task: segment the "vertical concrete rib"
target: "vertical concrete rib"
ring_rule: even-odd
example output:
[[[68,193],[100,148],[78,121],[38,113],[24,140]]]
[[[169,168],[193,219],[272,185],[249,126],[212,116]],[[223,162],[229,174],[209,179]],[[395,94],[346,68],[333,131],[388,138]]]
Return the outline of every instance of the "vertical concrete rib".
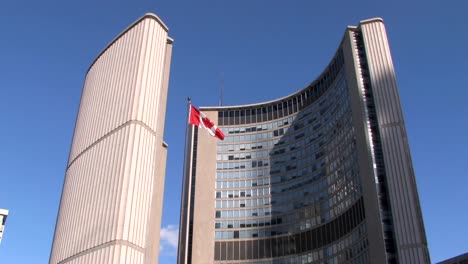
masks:
[[[382,144],[382,148],[392,210],[395,219],[394,224],[400,263],[430,263],[426,239],[415,179],[404,122],[396,80],[385,28],[383,21],[363,21],[360,26],[363,34],[363,38],[366,48],[366,54],[369,67],[371,85],[374,97]]]
[[[158,263],[159,232],[161,221],[163,188],[165,174],[166,146],[163,142],[164,123],[171,52],[171,40],[167,34],[168,29],[158,17],[152,14],[147,14],[138,20],[112,41],[93,63],[86,76],[69,157],[50,259],[50,263]]]

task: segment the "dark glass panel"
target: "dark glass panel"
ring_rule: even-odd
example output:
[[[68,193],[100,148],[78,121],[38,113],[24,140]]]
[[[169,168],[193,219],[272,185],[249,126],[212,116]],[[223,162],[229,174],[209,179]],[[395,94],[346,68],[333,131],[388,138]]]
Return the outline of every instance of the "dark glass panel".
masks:
[[[294,254],[301,252],[304,252],[302,251],[301,250],[301,234],[304,234],[303,233],[297,234],[296,234],[292,237],[294,237],[294,249],[293,247],[294,253],[291,254]]]
[[[223,125],[228,125],[229,123],[229,115],[228,113],[230,112],[226,111],[223,111],[223,118],[224,122]]]
[[[228,125],[234,125],[234,111],[229,111],[229,114]]]
[[[278,106],[276,104],[272,106],[273,110],[272,108],[273,113],[273,117],[271,118],[276,119],[278,118]]]
[[[298,110],[298,97],[294,97],[293,100],[293,111],[295,114]]]
[[[307,251],[307,247],[306,234],[307,234],[306,232],[302,232],[300,235],[300,243],[301,247],[300,248],[300,252],[303,252]]]
[[[233,247],[234,243],[232,242],[228,242],[227,245],[227,260],[233,260],[234,258],[234,249]]]
[[[246,122],[245,123],[245,119],[246,113],[245,115],[245,110],[241,110],[240,113],[240,124],[245,124]]]
[[[265,241],[266,240],[262,239],[257,242],[259,242],[258,245],[258,257],[260,258],[264,258],[266,257],[265,252]]]
[[[287,105],[288,105],[287,107],[288,111],[288,115],[291,115],[293,113],[292,104],[292,100],[290,100],[292,99],[288,100]]]
[[[273,109],[272,111],[272,106],[270,106],[272,105],[268,106],[268,121],[271,121],[272,119],[272,115]]]
[[[250,240],[246,241],[246,259],[251,259],[253,258],[252,253],[252,242],[253,241]]]
[[[214,249],[215,253],[214,251],[215,255],[214,258],[215,260],[219,260],[221,259],[220,250],[220,246],[221,248],[220,244],[223,242],[215,242],[215,251]]]
[[[234,255],[233,259],[235,260],[239,260],[239,242],[237,241],[236,240],[233,244]]]
[[[246,258],[246,244],[245,246],[246,242],[244,241],[240,241],[240,246],[239,250],[240,254],[239,253],[240,257],[239,259],[241,260],[245,260]]]
[[[270,244],[271,242],[272,257],[276,257],[280,256],[278,254],[278,245],[277,241],[275,237],[273,237],[272,239],[271,237]]]
[[[305,94],[304,92],[300,94],[298,98],[298,111],[301,111],[304,107]]]
[[[259,257],[259,240],[252,240],[252,259],[258,259]]]
[[[266,258],[268,258],[272,257],[272,249],[271,240],[272,239],[268,238],[264,240],[264,254]]]
[[[312,232],[310,230],[305,233],[307,248],[306,250],[308,251],[313,249],[314,247],[315,249],[315,243],[313,243],[312,234]]]
[[[223,260],[226,260],[227,258],[226,251],[227,245],[226,247],[227,242],[221,242],[221,248],[220,250],[221,254],[220,252],[221,258],[219,259]]]
[[[220,126],[224,125],[224,122],[223,113],[224,112],[220,111],[218,113],[218,125]]]
[[[278,118],[282,118],[284,116],[283,113],[283,105],[284,104],[280,103],[278,105]]]
[[[282,243],[281,244],[280,255],[287,255],[291,254],[290,248],[291,249],[289,238],[291,236],[283,236],[281,240]]]

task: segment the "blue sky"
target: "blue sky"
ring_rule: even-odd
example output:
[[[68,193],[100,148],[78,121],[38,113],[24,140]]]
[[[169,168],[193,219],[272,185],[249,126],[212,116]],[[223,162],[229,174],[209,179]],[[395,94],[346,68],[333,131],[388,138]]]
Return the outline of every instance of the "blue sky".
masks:
[[[468,1],[362,1],[265,1],[261,0],[247,1],[169,1],[165,0],[105,1],[12,0],[2,2],[0,9],[0,207],[9,209],[10,213],[0,251],[0,263],[46,263],[49,257],[65,170],[85,73],[90,64],[105,46],[126,27],[145,13],[154,12],[169,26],[170,36],[175,39],[169,89],[165,139],[169,145],[163,216],[164,238],[160,264],[175,263],[174,235],[178,227],[186,108],[186,97],[191,96],[194,104],[201,106],[217,105],[222,78],[225,86],[224,105],[250,103],[270,100],[287,95],[305,86],[319,75],[336,51],[347,25],[357,25],[360,20],[381,16],[385,22],[395,66],[416,175],[432,261],[436,262],[468,251],[468,216],[466,192],[468,184],[468,102],[468,62]]]

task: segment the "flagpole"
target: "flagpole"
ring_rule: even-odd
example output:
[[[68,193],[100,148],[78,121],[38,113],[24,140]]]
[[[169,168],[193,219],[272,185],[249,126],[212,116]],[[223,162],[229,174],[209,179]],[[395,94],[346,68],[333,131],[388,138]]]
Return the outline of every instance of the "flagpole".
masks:
[[[186,241],[182,247],[178,246],[178,263],[185,263],[188,259],[180,259],[181,257],[185,257],[188,249],[187,241],[188,243],[189,223],[190,213],[189,209],[190,199],[190,189],[191,174],[192,150],[191,146],[192,142],[193,125],[189,124],[190,117],[191,103],[191,98],[187,96],[187,115],[185,135],[184,155],[183,172],[182,186],[181,195],[181,201],[180,228],[179,230],[185,230],[185,235],[183,232],[179,232],[179,241]]]

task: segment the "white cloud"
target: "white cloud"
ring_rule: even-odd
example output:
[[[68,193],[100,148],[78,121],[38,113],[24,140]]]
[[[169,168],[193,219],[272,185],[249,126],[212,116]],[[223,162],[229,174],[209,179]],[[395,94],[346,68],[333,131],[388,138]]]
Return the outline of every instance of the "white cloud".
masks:
[[[177,251],[178,243],[178,226],[174,225],[166,225],[168,226],[162,228],[160,232],[160,254],[163,255],[175,255]]]

